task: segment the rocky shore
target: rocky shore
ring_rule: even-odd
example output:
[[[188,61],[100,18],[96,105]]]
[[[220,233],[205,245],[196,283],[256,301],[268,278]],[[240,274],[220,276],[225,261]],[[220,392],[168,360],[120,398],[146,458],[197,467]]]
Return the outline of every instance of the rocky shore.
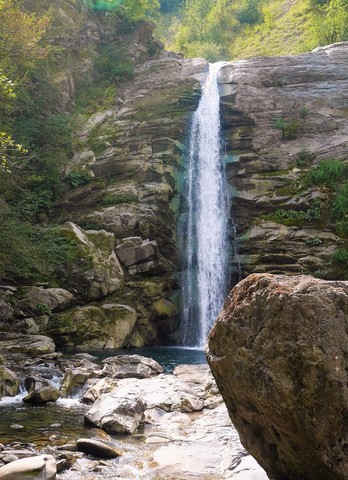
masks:
[[[233,478],[244,480],[266,480],[267,476],[252,457],[241,446],[238,436],[229,419],[227,412],[207,364],[177,366],[172,374],[163,373],[163,368],[155,360],[137,355],[109,357],[100,362],[87,354],[78,354],[67,360],[57,353],[48,353],[34,358],[13,353],[2,359],[2,372],[6,372],[6,378],[1,379],[1,386],[8,384],[8,377],[23,379],[29,393],[17,403],[17,407],[26,402],[27,413],[30,418],[30,408],[42,408],[42,428],[49,428],[45,424],[45,410],[52,407],[52,402],[75,398],[75,407],[79,403],[77,419],[81,424],[76,435],[72,434],[67,438],[64,432],[64,413],[61,424],[55,423],[47,444],[14,441],[1,445],[0,458],[0,479],[27,479],[34,475],[43,480],[89,478],[142,478],[153,479],[161,477],[186,480],[197,478],[203,480]],[[54,383],[46,377],[60,374],[60,380]],[[20,430],[26,426],[13,424],[11,428]],[[0,400],[0,411],[4,406]],[[81,432],[83,422],[85,426]]]

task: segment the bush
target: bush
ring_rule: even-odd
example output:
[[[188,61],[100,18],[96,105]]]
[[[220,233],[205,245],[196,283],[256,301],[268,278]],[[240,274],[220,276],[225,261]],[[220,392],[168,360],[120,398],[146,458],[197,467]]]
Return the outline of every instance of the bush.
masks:
[[[115,82],[123,81],[128,79],[132,79],[134,74],[134,65],[132,61],[125,57],[125,52],[117,47],[113,44],[109,44],[107,45],[102,45],[98,56],[95,62],[95,67],[102,80],[105,81],[105,80]]]
[[[322,185],[331,188],[335,188],[342,179],[347,178],[348,172],[348,164],[338,160],[323,160],[315,167],[308,172],[305,179],[305,183],[307,186],[312,185]]]
[[[90,172],[86,171],[76,171],[74,172],[69,172],[69,173],[66,178],[68,182],[73,188],[77,188],[79,186],[87,183],[92,180],[93,176]]]
[[[11,280],[18,281],[29,280],[34,282],[51,279],[57,272],[65,266],[71,265],[74,260],[77,256],[77,252],[75,244],[61,236],[54,227],[39,227],[27,221],[22,221],[15,213],[11,212],[0,216],[2,227],[0,231],[0,278],[5,278]]]

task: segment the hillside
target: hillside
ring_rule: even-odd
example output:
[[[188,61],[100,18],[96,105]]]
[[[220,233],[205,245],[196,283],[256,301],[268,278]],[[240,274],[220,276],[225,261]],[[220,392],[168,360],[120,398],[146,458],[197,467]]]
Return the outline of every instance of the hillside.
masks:
[[[212,61],[223,60],[231,60],[261,56],[270,56],[303,53],[311,50],[316,47],[348,39],[348,0],[243,0],[236,2],[225,0],[189,0],[171,14],[171,27],[168,28],[168,16],[160,17],[158,31],[167,48],[182,52],[189,57],[201,56]]]

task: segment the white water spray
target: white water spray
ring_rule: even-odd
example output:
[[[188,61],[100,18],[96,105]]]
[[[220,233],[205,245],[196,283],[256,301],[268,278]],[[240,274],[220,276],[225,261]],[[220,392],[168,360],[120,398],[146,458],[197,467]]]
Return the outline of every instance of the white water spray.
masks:
[[[190,141],[189,161],[187,187],[188,217],[187,222],[186,241],[187,270],[184,277],[183,288],[184,305],[183,314],[183,344],[203,347],[209,331],[223,304],[226,288],[228,245],[227,239],[228,211],[228,197],[221,152],[220,125],[220,100],[217,79],[222,63],[210,64],[208,77],[202,91],[202,97],[193,118]]]

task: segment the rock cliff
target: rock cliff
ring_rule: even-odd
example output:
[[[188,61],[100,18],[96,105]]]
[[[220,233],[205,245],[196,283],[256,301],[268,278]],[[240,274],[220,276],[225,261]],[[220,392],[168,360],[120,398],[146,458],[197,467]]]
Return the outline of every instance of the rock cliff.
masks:
[[[275,276],[268,274],[253,274],[234,287],[209,336],[207,354],[209,363],[232,420],[240,435],[243,445],[259,462],[272,480],[346,480],[348,468],[347,379],[348,365],[347,338],[348,306],[348,282],[334,282],[321,280],[306,276]]]
[[[347,115],[348,95],[348,42],[321,47],[310,53],[283,57],[265,57],[226,63],[222,68],[219,81],[221,90],[222,124],[225,140],[226,164],[233,202],[233,214],[237,230],[237,248],[240,255],[234,269],[240,264],[243,277],[252,272],[288,273],[309,273],[320,277],[333,279],[345,276],[341,266],[332,261],[334,252],[339,249],[347,249],[347,228],[340,228],[338,216],[333,212],[336,191],[346,187],[348,178],[347,168],[336,186],[330,186],[324,181],[308,183],[308,174],[323,161],[333,159],[347,163],[348,131]]]

